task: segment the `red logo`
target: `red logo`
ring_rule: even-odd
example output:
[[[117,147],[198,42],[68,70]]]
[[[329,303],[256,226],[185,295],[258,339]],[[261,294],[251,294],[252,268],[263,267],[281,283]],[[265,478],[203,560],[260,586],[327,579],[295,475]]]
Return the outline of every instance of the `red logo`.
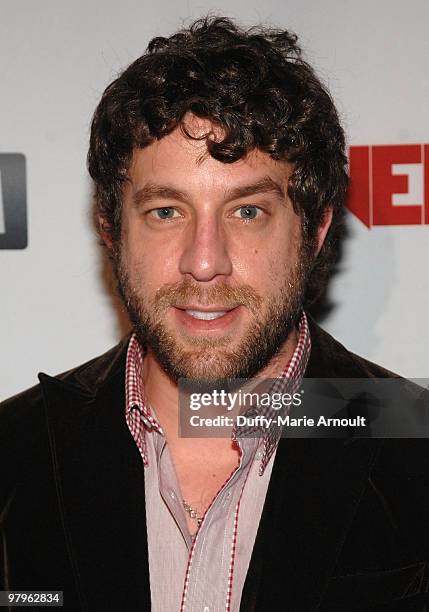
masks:
[[[429,144],[417,144],[415,145],[391,145],[351,146],[349,151],[350,177],[351,181],[348,195],[347,208],[369,228],[373,226],[414,225],[429,224]]]

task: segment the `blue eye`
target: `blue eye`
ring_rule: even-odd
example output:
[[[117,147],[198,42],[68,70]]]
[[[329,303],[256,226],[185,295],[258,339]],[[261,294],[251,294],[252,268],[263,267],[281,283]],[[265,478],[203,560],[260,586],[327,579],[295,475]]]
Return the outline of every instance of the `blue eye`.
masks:
[[[239,209],[240,217],[243,219],[247,220],[251,220],[256,218],[258,213],[258,207],[254,206],[244,206]]]
[[[162,208],[158,208],[153,211],[158,218],[161,219],[170,219],[174,217],[175,209],[171,207],[164,207]]]

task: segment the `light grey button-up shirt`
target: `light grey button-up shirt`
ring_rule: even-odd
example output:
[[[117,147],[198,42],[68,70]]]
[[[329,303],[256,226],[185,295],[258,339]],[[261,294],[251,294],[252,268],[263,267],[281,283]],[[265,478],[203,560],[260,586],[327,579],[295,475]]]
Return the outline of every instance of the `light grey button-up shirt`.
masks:
[[[134,334],[128,347],[126,373],[126,413],[127,423],[142,456],[145,467],[145,494],[152,612],[218,612],[239,611],[242,592],[264,504],[280,433],[278,426],[262,437],[238,438],[240,449],[240,463],[212,500],[194,539],[189,533],[179,485],[166,440],[152,408],[145,403],[142,376],[144,351]],[[301,315],[298,345],[278,382],[283,390],[296,389],[299,385],[307,365],[311,344],[305,312]]]
[[[259,440],[250,438],[241,441],[242,453],[239,466],[218,494],[205,516],[194,542],[189,533],[179,487],[167,445],[159,433],[152,431],[147,437],[148,465],[145,469],[145,487],[151,595],[153,612],[178,612],[183,604],[183,610],[205,612],[224,612],[228,609],[238,611],[242,591],[270,476],[274,453],[262,477],[258,476],[259,462],[254,459]],[[240,518],[236,539],[238,544],[233,561],[232,589],[229,584],[230,568],[236,520],[235,513],[240,498]],[[186,595],[184,591],[185,580],[187,584]]]

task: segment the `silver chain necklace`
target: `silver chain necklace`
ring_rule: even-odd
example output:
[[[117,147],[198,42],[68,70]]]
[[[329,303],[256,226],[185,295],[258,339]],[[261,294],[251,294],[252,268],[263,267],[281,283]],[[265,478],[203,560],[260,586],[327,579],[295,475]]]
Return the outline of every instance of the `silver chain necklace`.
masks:
[[[190,518],[197,521],[198,526],[200,526],[202,522],[203,518],[199,515],[197,511],[190,506],[184,499],[182,499],[182,503],[185,511],[186,511]]]

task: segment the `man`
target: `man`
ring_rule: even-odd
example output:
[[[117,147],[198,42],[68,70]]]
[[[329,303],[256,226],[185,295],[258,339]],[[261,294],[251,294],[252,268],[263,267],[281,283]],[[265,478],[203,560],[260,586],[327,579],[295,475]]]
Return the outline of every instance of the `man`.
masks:
[[[261,436],[199,437],[181,437],[178,430],[180,378],[194,383],[253,378],[273,379],[282,389],[295,392],[305,378],[387,378],[391,373],[354,355],[321,330],[302,309],[321,295],[336,251],[347,183],[343,133],[331,98],[301,56],[295,37],[284,31],[256,29],[244,31],[227,19],[205,18],[171,37],[152,39],[147,51],[107,88],[93,118],[88,168],[95,183],[99,232],[112,261],[120,291],[134,328],[132,336],[104,355],[59,376],[40,375],[40,385],[2,404],[1,512],[4,590],[62,590],[67,610],[151,610],[155,611],[425,609],[428,580],[427,504],[428,460],[423,441],[280,439],[280,428],[267,428]]]

